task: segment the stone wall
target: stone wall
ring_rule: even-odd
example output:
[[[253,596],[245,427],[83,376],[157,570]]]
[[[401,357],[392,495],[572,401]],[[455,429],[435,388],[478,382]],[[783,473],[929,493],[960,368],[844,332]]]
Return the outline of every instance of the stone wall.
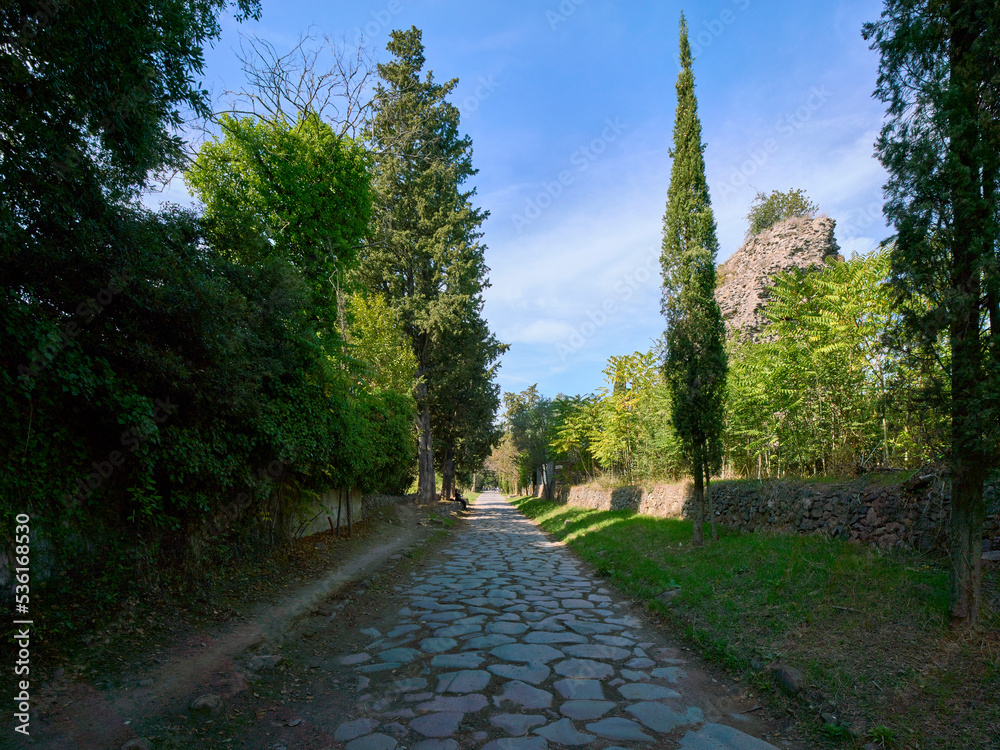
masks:
[[[717,481],[711,484],[717,522],[739,530],[823,534],[848,540],[872,544],[882,549],[905,546],[927,552],[940,553],[947,549],[947,532],[950,509],[950,482],[935,472],[928,472],[899,485],[880,486],[864,478],[841,484],[776,480],[759,481],[743,480]],[[664,517],[690,517],[691,482],[685,481],[648,487],[632,486],[609,488],[594,484],[560,487],[556,495],[560,501],[576,506],[604,510],[630,510],[641,514]],[[989,513],[985,534],[994,547],[1000,544],[1000,481],[987,486],[987,506]]]
[[[412,498],[379,494],[363,495],[357,490],[344,491],[330,490],[322,495],[318,501],[300,509],[292,526],[292,535],[299,537],[330,530],[331,518],[335,528],[337,522],[338,502],[340,503],[341,529],[346,528],[348,504],[350,508],[352,523],[357,523],[368,517],[377,509],[406,502]]]
[[[787,219],[748,239],[719,269],[720,282],[715,293],[725,322],[728,336],[738,331],[751,337],[756,335],[765,327],[762,313],[774,275],[795,268],[808,268],[820,266],[829,258],[839,258],[839,248],[834,238],[835,221],[827,216],[813,219],[801,218]]]

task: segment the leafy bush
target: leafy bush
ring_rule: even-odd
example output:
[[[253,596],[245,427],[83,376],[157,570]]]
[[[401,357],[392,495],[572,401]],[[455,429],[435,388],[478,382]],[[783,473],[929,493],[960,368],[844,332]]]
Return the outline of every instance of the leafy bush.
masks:
[[[750,237],[760,233],[783,220],[795,217],[813,218],[819,210],[817,205],[811,201],[802,189],[791,189],[785,192],[775,190],[768,194],[758,191],[750,206],[747,218],[749,224],[746,237]]]

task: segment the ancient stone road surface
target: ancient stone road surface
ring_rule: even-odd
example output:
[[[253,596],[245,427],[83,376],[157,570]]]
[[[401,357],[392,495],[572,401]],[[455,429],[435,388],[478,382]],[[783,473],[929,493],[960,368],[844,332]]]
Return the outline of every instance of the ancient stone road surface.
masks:
[[[589,576],[567,550],[552,542],[497,493],[486,493],[477,501],[467,528],[446,548],[444,560],[413,575],[411,581],[397,592],[405,603],[389,632],[367,631],[372,640],[363,652],[344,654],[340,663],[356,671],[361,697],[356,716],[347,716],[334,735],[350,750],[457,750],[462,747],[489,750],[531,750],[575,745],[595,750],[618,748],[683,748],[687,750],[776,750],[774,746],[730,726],[707,720],[705,711],[716,714],[690,682],[677,649],[655,647],[658,639],[600,582]],[[724,714],[735,725],[747,717]]]

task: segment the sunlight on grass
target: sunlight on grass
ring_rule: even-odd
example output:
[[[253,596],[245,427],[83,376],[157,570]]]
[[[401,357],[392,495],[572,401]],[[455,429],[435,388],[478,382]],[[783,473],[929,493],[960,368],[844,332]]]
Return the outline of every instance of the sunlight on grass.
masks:
[[[556,539],[567,543],[604,577],[678,626],[705,656],[759,683],[762,666],[776,660],[798,665],[834,704],[853,702],[873,723],[883,719],[894,694],[925,686],[928,699],[939,699],[941,691],[953,696],[953,674],[918,682],[912,664],[926,665],[928,657],[947,639],[948,576],[944,563],[910,552],[887,553],[822,536],[742,533],[720,526],[718,541],[695,549],[691,544],[691,521],[637,515],[629,511],[597,511],[532,498],[514,500],[515,505]],[[983,685],[995,683],[996,669],[984,668]]]

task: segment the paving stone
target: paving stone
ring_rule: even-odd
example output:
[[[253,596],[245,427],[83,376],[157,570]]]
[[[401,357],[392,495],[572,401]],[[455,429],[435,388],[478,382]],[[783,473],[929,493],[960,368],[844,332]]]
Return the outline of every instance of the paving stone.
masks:
[[[560,601],[562,606],[567,609],[593,609],[595,605],[591,602],[584,599],[564,599]]]
[[[592,659],[604,659],[614,661],[620,661],[630,656],[630,652],[623,648],[601,644],[577,644],[563,647],[563,651],[569,655],[577,657]]]
[[[473,669],[481,665],[485,658],[481,654],[474,652],[464,652],[455,654],[441,654],[434,656],[431,660],[431,666],[438,668],[463,669]]]
[[[455,621],[451,624],[454,626],[463,625],[481,625],[488,621],[488,616],[480,614],[478,615],[468,616]]]
[[[559,674],[567,677],[605,679],[611,677],[614,673],[614,668],[610,665],[603,662],[586,659],[570,658],[554,665],[554,670]]]
[[[519,680],[512,680],[504,684],[504,693],[494,698],[494,703],[499,707],[505,701],[510,701],[518,704],[527,709],[533,709],[550,708],[553,698],[550,692],[531,686]]]
[[[491,672],[506,679],[512,679],[525,681],[536,685],[547,679],[551,675],[551,671],[545,664],[529,663],[525,665],[515,664],[498,664],[490,665],[486,668]]]
[[[622,630],[619,626],[614,625],[603,622],[592,622],[577,621],[567,623],[568,627],[578,633],[586,635],[611,633]]]
[[[491,678],[491,674],[484,670],[461,670],[455,672],[451,672],[438,675],[438,681],[437,692],[471,693],[480,691],[486,688]]]
[[[595,740],[595,736],[579,732],[569,718],[564,718],[543,727],[532,730],[537,734],[558,744],[572,746],[589,744]]]
[[[408,725],[411,729],[427,737],[435,738],[440,737],[448,737],[456,732],[464,714],[460,712],[438,712],[425,715],[412,720]]]
[[[497,633],[473,637],[468,639],[465,644],[465,647],[471,649],[483,649],[492,648],[496,646],[514,643],[516,642],[514,638],[509,636]]]
[[[626,647],[631,647],[634,642],[630,639],[625,637],[613,635],[595,634],[594,639],[602,643],[613,646]]]
[[[628,683],[618,687],[619,693],[625,698],[629,700],[646,701],[653,701],[668,698],[678,698],[682,695],[676,691],[666,687],[659,685],[647,683]]]
[[[377,733],[355,739],[347,743],[346,750],[393,750],[398,745],[394,738],[383,734]]]
[[[587,638],[577,633],[567,632],[557,632],[533,631],[526,634],[522,639],[524,642],[534,644],[557,644],[561,643],[578,644],[583,644],[587,642]]]
[[[420,657],[422,653],[416,649],[403,647],[401,648],[394,648],[383,651],[378,654],[378,658],[384,662],[391,662],[408,663]]]
[[[604,738],[612,740],[653,742],[654,738],[642,731],[642,726],[631,720],[619,717],[611,717],[592,723],[586,724],[586,729]]]
[[[358,653],[356,654],[348,655],[340,658],[339,663],[342,665],[352,665],[364,663],[370,661],[372,658],[370,654],[366,653]]]
[[[537,622],[532,625],[532,628],[537,631],[560,632],[564,631],[565,627],[557,621],[545,619]]]
[[[609,618],[607,622],[620,625],[631,628],[641,628],[642,624],[638,619],[631,615],[627,615],[619,618]]]
[[[544,663],[565,656],[561,651],[544,644],[524,644],[514,643],[496,647],[489,652],[494,656],[507,661],[522,662],[537,662]]]
[[[662,667],[654,669],[651,673],[653,677],[658,678],[665,679],[672,684],[676,684],[681,679],[686,676],[686,671],[678,667]]]
[[[501,714],[492,716],[489,720],[492,725],[501,729],[511,735],[519,736],[527,733],[532,727],[544,724],[547,720],[544,716],[537,714]]]
[[[649,658],[641,657],[636,657],[626,662],[626,666],[635,669],[647,669],[655,666],[655,662]]]
[[[408,693],[425,689],[428,683],[426,679],[422,677],[414,677],[412,678],[406,678],[398,680],[392,683],[388,688],[389,692]]]
[[[661,733],[668,733],[679,726],[694,723],[688,715],[675,711],[662,703],[654,702],[640,702],[626,706],[625,710],[630,713],[648,728]]]
[[[559,692],[561,696],[567,699],[592,699],[601,700],[605,697],[602,690],[601,681],[594,679],[564,679],[553,683],[553,687]]]
[[[452,739],[441,740],[433,739],[427,739],[416,743],[411,746],[411,750],[459,750],[459,746],[458,742]]]
[[[485,633],[497,633],[511,635],[518,635],[523,633],[528,630],[528,625],[520,622],[496,621],[497,622],[488,623],[485,627]]]
[[[431,692],[422,692],[420,693],[415,693],[404,695],[404,700],[408,702],[423,701],[431,700],[435,694]]]
[[[547,742],[544,737],[524,737],[504,738],[492,741],[483,746],[481,750],[546,750],[548,746]]]
[[[362,718],[341,724],[337,729],[334,735],[335,739],[342,742],[350,740],[369,733],[381,723],[377,720],[369,718]]]
[[[467,624],[457,624],[437,629],[434,633],[435,637],[446,637],[450,638],[482,632],[482,626],[478,624],[471,623]]]
[[[426,653],[437,653],[449,650],[458,645],[457,641],[451,638],[441,637],[434,637],[432,638],[426,638],[420,641],[420,650]]]
[[[591,720],[598,719],[617,705],[613,701],[599,700],[569,700],[562,703],[559,709],[562,714],[576,720]]]
[[[507,612],[499,616],[495,619],[498,621],[511,622],[521,622],[521,617],[516,612]]]
[[[437,696],[434,700],[418,705],[417,710],[426,712],[441,711],[472,713],[482,710],[489,704],[486,697],[480,694],[473,693],[459,696]]]
[[[487,592],[488,597],[513,600],[517,598],[517,594],[516,592],[503,589],[494,589]]]
[[[434,612],[421,616],[421,620],[428,623],[441,622],[449,622],[463,618],[467,615],[464,611],[447,611],[443,612]]]
[[[633,682],[647,681],[651,679],[649,674],[641,671],[622,668],[620,672],[621,677],[628,681]]]
[[[686,750],[778,750],[775,746],[731,727],[713,723],[706,723],[700,730],[687,732],[680,740],[680,747]]]
[[[406,726],[398,722],[393,722],[383,725],[382,730],[398,740],[406,738],[409,734],[409,731]]]

